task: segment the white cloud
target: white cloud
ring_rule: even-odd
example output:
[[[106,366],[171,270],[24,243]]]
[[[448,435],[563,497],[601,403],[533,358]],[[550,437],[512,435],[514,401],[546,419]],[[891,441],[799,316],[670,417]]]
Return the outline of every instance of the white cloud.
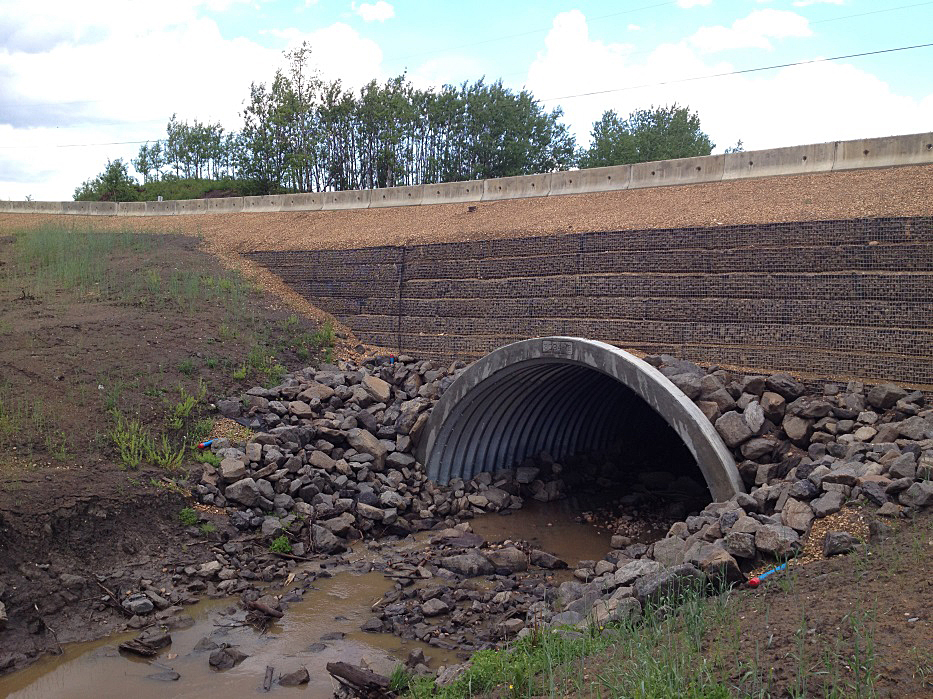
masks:
[[[628,24],[627,29],[630,31],[639,31],[643,28],[642,27],[636,24]]]
[[[736,49],[757,48],[770,50],[772,46],[770,39],[797,38],[809,37],[813,34],[806,18],[793,12],[771,9],[755,10],[746,17],[738,19],[729,27],[720,26],[702,27],[689,39],[690,43],[701,51],[708,52]]]
[[[0,199],[23,198],[27,193],[38,199],[68,199],[78,184],[102,171],[107,159],[135,157],[138,145],[53,149],[54,144],[89,144],[158,139],[165,136],[165,125],[175,111],[182,120],[218,121],[228,130],[238,129],[251,82],[267,82],[284,62],[281,49],[307,40],[312,48],[311,60],[327,79],[342,79],[349,88],[382,76],[380,46],[341,22],[306,34],[291,29],[274,33],[271,48],[245,38],[226,39],[212,19],[199,15],[208,2],[193,3],[188,0],[167,0],[141,21],[135,1],[99,0],[88,10],[87,3],[61,2],[35,4],[31,15],[10,13],[6,3],[0,6],[0,87]],[[232,0],[207,0],[214,5],[229,5]],[[198,66],[223,66],[218,70],[202,71]]]
[[[713,0],[677,0],[677,4],[679,7],[687,9],[698,6],[707,6],[711,4]]]
[[[831,62],[794,67],[763,73],[675,83],[683,78],[728,72],[740,67],[702,53],[688,40],[661,45],[645,56],[632,54],[621,47],[590,39],[585,19],[578,11],[558,14],[540,52],[529,70],[528,88],[543,98],[565,96],[620,87],[633,87],[615,92],[572,99],[544,100],[547,109],[560,105],[580,145],[587,145],[592,124],[608,108],[624,116],[637,109],[677,102],[698,112],[704,129],[721,149],[742,139],[747,150],[926,131],[933,120],[933,92],[920,99],[899,95],[879,77],[847,63]]]
[[[363,3],[356,7],[354,2],[354,11],[366,22],[376,21],[383,22],[395,16],[394,7],[384,0],[377,0],[375,4],[367,3]]]

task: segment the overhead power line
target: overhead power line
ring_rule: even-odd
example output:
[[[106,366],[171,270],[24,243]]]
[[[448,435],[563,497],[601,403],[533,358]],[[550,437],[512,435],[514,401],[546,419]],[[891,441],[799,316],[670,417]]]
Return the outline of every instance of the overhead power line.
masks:
[[[891,48],[780,64],[743,69],[713,74],[702,75],[607,89],[540,99],[541,102],[550,102],[633,90],[638,89],[712,79],[723,77],[761,72],[783,68],[810,65],[848,59],[933,47],[933,42],[929,43]],[[81,144],[65,144],[0,146],[0,149],[74,148],[116,145],[138,145],[161,140],[161,138],[143,140]]]
[[[723,77],[761,72],[783,68],[816,64],[854,58],[925,48],[933,46],[933,42],[930,43],[892,48],[809,60],[743,69],[719,73],[634,85],[540,99],[543,102],[565,100],[652,87],[718,78]]]

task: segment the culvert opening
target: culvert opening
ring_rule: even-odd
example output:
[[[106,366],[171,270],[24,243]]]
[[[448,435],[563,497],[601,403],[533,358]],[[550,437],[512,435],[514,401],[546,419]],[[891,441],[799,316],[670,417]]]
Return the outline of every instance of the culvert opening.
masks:
[[[444,485],[456,479],[470,480],[481,473],[522,466],[533,467],[528,459],[557,463],[562,480],[579,492],[582,486],[624,497],[635,487],[693,490],[698,498],[724,500],[743,489],[734,460],[711,424],[693,403],[656,369],[614,346],[580,338],[553,337],[522,341],[497,349],[468,368],[448,390],[433,411],[418,450],[430,478]]]
[[[485,382],[461,402],[440,462],[439,480],[454,483],[488,472],[490,481],[498,480],[497,472],[514,469],[520,495],[527,504],[560,502],[560,509],[600,528],[628,535],[634,543],[651,541],[662,536],[671,523],[705,506],[712,499],[694,455],[673,428],[643,399],[616,378],[587,366],[557,361],[550,363],[530,363],[514,367],[509,376]]]

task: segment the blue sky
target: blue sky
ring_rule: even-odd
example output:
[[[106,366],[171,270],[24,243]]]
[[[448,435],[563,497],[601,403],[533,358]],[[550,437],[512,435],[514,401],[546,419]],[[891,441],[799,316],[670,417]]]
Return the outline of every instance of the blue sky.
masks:
[[[696,110],[719,151],[741,139],[747,149],[933,130],[933,47],[704,80],[683,79],[752,68],[933,42],[933,2],[903,0],[682,0],[491,2],[299,0],[164,0],[156,4],[129,0],[48,0],[42,3],[0,0],[0,199],[70,199],[77,184],[101,171],[108,158],[133,158],[138,145],[86,145],[161,138],[172,112],[182,118],[218,121],[235,130],[251,81],[267,81],[283,63],[281,52],[306,40],[312,46],[314,62],[323,75],[356,87],[373,78],[383,80],[405,71],[419,87],[498,77],[515,90],[527,86],[549,108],[560,106],[580,145],[586,145],[592,123],[608,108],[625,115],[634,109],[676,102]]]

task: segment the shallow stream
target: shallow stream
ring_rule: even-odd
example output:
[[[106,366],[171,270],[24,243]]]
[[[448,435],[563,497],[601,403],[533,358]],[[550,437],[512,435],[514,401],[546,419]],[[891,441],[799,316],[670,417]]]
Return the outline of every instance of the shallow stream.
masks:
[[[0,678],[0,695],[24,699],[59,699],[96,696],[153,699],[169,696],[207,699],[260,694],[267,666],[275,667],[275,677],[303,666],[309,670],[311,684],[292,689],[273,684],[271,693],[297,692],[314,699],[331,699],[335,687],[324,666],[331,661],[366,662],[373,670],[387,674],[415,648],[422,648],[432,668],[461,661],[454,653],[387,634],[360,632],[360,625],[372,615],[371,608],[394,583],[377,571],[363,574],[342,571],[331,578],[318,578],[302,600],[289,606],[284,617],[261,633],[241,623],[244,613],[237,610],[236,599],[206,600],[186,609],[196,622],[191,628],[171,631],[172,644],[151,661],[117,651],[118,644],[135,636],[135,632],[92,642],[65,644],[62,655],[47,657],[22,671]],[[488,540],[523,539],[564,559],[572,568],[579,560],[598,560],[608,552],[610,533],[577,521],[578,514],[565,500],[545,505],[533,503],[507,516],[492,514],[472,519],[473,530]],[[250,656],[233,669],[218,673],[208,666],[209,652],[194,652],[195,645],[204,637],[235,646]],[[380,553],[358,545],[350,559],[375,561]],[[146,677],[172,669],[181,676],[178,681],[166,682]]]

